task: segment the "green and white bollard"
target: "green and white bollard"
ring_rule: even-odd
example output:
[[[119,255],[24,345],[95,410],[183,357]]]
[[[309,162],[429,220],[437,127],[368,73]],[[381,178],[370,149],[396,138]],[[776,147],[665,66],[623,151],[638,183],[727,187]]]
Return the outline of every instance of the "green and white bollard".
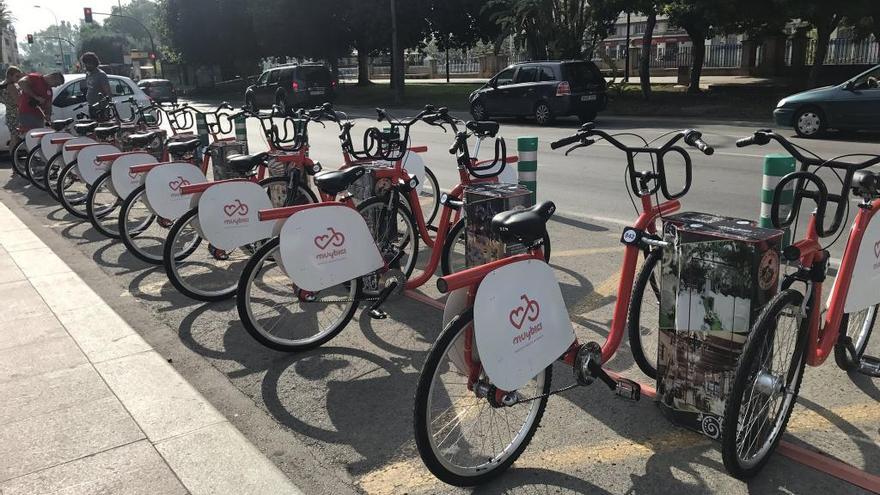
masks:
[[[796,170],[796,161],[792,156],[785,154],[770,154],[765,156],[763,170],[762,200],[759,226],[767,228],[773,228],[771,216],[771,210],[775,189],[783,177]],[[782,192],[780,199],[779,215],[783,218],[790,212],[793,201],[795,182],[790,182],[786,189]],[[785,229],[781,248],[789,246],[791,233],[789,229]]]
[[[199,139],[199,147],[196,154],[197,160],[202,160],[203,154],[207,151],[207,147],[209,143],[208,128],[205,116],[200,113],[196,113],[195,117],[197,138]]]
[[[532,205],[536,204],[537,181],[537,161],[538,137],[520,137],[517,139],[518,167],[518,183],[531,191],[530,204]]]
[[[248,154],[248,139],[246,123],[246,118],[243,114],[239,116],[234,119],[234,128],[235,140],[243,145],[242,152],[244,154]]]

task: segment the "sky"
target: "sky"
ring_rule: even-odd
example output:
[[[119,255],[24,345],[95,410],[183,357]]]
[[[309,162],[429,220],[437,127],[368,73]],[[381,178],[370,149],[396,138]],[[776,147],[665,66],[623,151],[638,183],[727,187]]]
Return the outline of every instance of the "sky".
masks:
[[[13,24],[20,44],[26,43],[26,35],[46,28],[55,23],[55,18],[47,9],[53,11],[59,21],[68,21],[76,25],[83,17],[83,7],[90,7],[96,12],[109,12],[111,7],[117,4],[118,0],[5,0],[13,16]],[[122,5],[128,4],[129,0],[121,0]],[[40,5],[45,8],[36,9],[33,5]],[[101,16],[96,16],[97,20],[101,20]]]

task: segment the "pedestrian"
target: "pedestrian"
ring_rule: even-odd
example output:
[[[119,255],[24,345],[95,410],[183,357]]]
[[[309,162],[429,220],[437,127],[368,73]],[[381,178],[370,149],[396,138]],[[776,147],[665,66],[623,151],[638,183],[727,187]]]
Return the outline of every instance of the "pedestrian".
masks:
[[[99,102],[103,97],[112,96],[109,80],[106,73],[99,68],[100,61],[97,55],[92,52],[86,52],[81,57],[81,62],[86,71],[86,99],[90,107],[90,117],[96,120],[100,120],[100,110],[91,107]]]
[[[6,124],[10,133],[10,150],[14,150],[20,138],[18,131],[18,102],[20,94],[17,84],[18,80],[22,77],[23,73],[17,66],[9,66],[6,71],[6,76],[4,82],[0,84],[3,88],[4,103],[6,108]]]
[[[18,108],[19,128],[22,134],[32,129],[42,127],[45,122],[51,122],[52,100],[52,88],[63,84],[64,78],[62,72],[55,72],[45,75],[35,72],[26,75],[19,79],[18,84],[20,92]]]

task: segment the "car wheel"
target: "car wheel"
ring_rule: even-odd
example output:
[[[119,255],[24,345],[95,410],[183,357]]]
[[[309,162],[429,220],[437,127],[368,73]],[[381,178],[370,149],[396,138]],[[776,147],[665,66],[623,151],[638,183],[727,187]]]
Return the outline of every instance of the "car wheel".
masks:
[[[540,102],[535,106],[534,115],[537,124],[541,126],[545,126],[550,124],[554,121],[554,117],[551,109],[549,105],[545,102]]]
[[[595,120],[597,116],[597,113],[594,109],[589,111],[584,111],[579,113],[578,116],[579,119],[582,124],[585,123],[591,122]]]
[[[470,112],[475,121],[481,121],[488,120],[489,116],[486,108],[484,103],[480,100],[476,100],[471,104],[471,108]]]
[[[810,138],[815,137],[824,132],[826,125],[824,114],[818,108],[812,107],[808,107],[798,111],[795,115],[794,120],[794,128],[798,136],[804,138]]]
[[[258,110],[254,97],[251,93],[246,96],[246,106],[249,110],[253,112],[257,112]]]
[[[276,96],[276,105],[283,109],[284,113],[288,113],[289,109],[286,97],[284,93],[278,93]]]

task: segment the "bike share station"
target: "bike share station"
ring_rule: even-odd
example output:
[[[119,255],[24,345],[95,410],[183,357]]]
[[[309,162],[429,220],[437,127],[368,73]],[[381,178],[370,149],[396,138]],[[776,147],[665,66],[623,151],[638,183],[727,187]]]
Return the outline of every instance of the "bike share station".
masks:
[[[192,298],[213,302],[237,294],[239,314],[244,322],[248,314],[240,282],[212,291],[187,287],[174,270],[201,246],[217,262],[237,250],[253,256],[246,271],[275,263],[295,290],[294,299],[308,304],[326,289],[343,287],[356,297],[342,326],[300,347],[305,350],[328,341],[346,325],[358,301],[368,301],[370,318],[387,318],[381,304],[397,293],[443,312],[443,328],[473,324],[452,340],[442,334],[452,352],[449,367],[468,379],[468,389],[496,409],[543,400],[540,412],[521,448],[500,471],[515,461],[534,432],[548,396],[581,386],[607,387],[622,400],[652,399],[670,422],[723,443],[725,428],[733,428],[727,411],[742,388],[740,357],[750,352],[749,337],[767,318],[764,311],[796,283],[822,284],[827,266],[817,240],[838,231],[849,188],[863,199],[850,241],[856,252],[846,253],[827,304],[830,322],[840,325],[839,314],[869,310],[878,304],[880,221],[871,221],[880,203],[872,194],[880,179],[853,165],[805,158],[770,131],[759,131],[737,145],[765,144],[775,138],[792,155],[766,155],[760,220],[730,218],[710,213],[676,212],[691,183],[690,159],[677,140],[710,155],[714,152],[693,129],[678,132],[664,147],[626,147],[588,123],[576,135],[551,145],[585,147],[602,138],[627,153],[630,188],[642,199],[643,215],[618,238],[624,255],[613,319],[606,344],[578,342],[555,270],[544,258],[552,255],[545,224],[556,210],[552,202],[537,202],[538,138],[518,137],[515,157],[509,155],[496,123],[467,123],[468,132],[458,132],[455,119],[429,106],[415,119],[391,121],[381,110],[378,117],[392,126],[365,132],[364,152],[353,151],[347,128],[327,106],[302,117],[282,139],[274,122],[264,127],[271,153],[249,156],[244,114],[174,110],[168,113],[172,136],[163,131],[148,141],[182,153],[171,157],[155,147],[122,151],[132,128],[113,145],[63,132],[61,126],[33,131],[24,139],[28,154],[43,153],[47,164],[56,153],[88,187],[106,180],[116,207],[122,202],[119,224],[123,241],[141,260],[164,265],[175,287]],[[643,322],[658,329],[656,356],[636,356],[637,363],[655,383],[640,383],[603,368],[620,344],[633,284],[658,299],[657,322]],[[457,157],[462,182],[446,195],[431,184],[437,202],[428,215],[414,211],[430,173],[420,155],[428,148],[409,145],[409,127],[420,119],[432,125],[452,125],[458,136],[450,153]],[[355,207],[389,195],[410,208],[413,253],[407,261],[374,238],[386,210],[368,215]],[[768,449],[866,490],[880,492],[880,477],[818,452],[783,440]],[[340,170],[318,175],[321,166],[308,160],[306,125],[324,118],[339,123],[346,165]],[[470,473],[439,458],[442,447],[423,437],[416,417],[416,443],[430,472],[454,486],[480,483],[481,467]],[[576,383],[552,391],[548,380],[535,396],[524,396],[520,390],[558,361],[572,366]],[[171,231],[158,256],[128,246],[154,222]],[[686,185],[680,192],[668,189],[662,159],[667,153],[680,154],[686,165]],[[805,241],[792,239],[791,227],[804,199],[818,202],[818,218],[811,221]],[[836,195],[806,170],[820,164],[845,170],[842,193]],[[852,368],[877,377],[877,360],[861,355],[868,340],[845,342]],[[785,390],[787,377],[759,369],[752,389],[768,397]],[[831,349],[813,323],[808,338],[822,341],[802,352],[810,366],[820,365]],[[460,267],[440,247],[463,218],[463,253]],[[135,200],[143,203],[149,218],[128,232],[123,215]],[[410,280],[420,239],[431,248],[431,259],[422,274]],[[436,288],[447,296],[435,299],[418,290],[436,271],[442,255],[445,266]],[[638,153],[654,153],[658,158],[654,172],[635,172],[631,158]],[[292,188],[317,186],[320,201],[290,203]],[[821,284],[798,301],[800,311],[817,315]],[[422,371],[415,410],[424,407],[426,385],[434,376]],[[478,161],[479,148],[486,139],[494,143],[494,159]],[[643,264],[655,263],[642,282],[633,280],[643,254]],[[287,195],[274,195],[267,185],[274,177],[287,186]],[[836,205],[834,224],[828,228],[822,223],[827,204]],[[472,159],[467,137],[478,136]],[[383,233],[396,238],[397,225]],[[185,230],[181,245],[171,242]]]

